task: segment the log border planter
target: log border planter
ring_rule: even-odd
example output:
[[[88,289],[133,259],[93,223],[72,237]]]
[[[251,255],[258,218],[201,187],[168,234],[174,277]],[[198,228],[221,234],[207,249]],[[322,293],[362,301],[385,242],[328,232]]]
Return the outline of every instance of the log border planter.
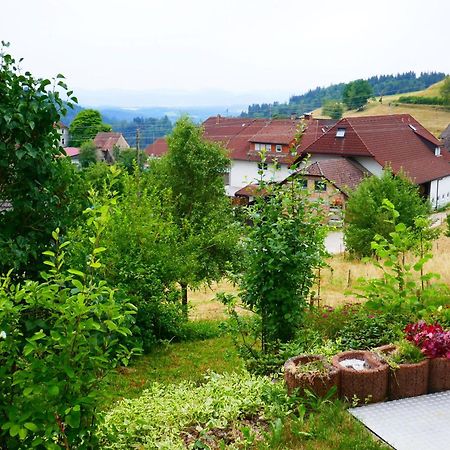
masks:
[[[333,386],[336,386],[339,392],[340,371],[332,365],[328,363],[324,357],[320,355],[300,355],[291,358],[284,363],[284,377],[287,387],[289,395],[298,387],[300,395],[303,395],[306,389],[311,391],[321,397],[325,396]],[[325,373],[311,373],[305,372],[301,374],[294,369],[300,365],[309,363],[314,361],[323,361],[324,365],[327,370]]]
[[[428,390],[429,376],[429,369],[430,363],[428,359],[425,359],[418,363],[405,363],[399,364],[397,368],[390,367],[389,374],[389,384],[388,391],[389,399],[393,400],[427,394]],[[397,347],[394,345],[390,344],[374,349],[376,352],[387,355],[393,352]]]
[[[450,390],[450,358],[442,357],[436,358],[430,358],[429,387],[429,392],[431,393],[443,391]]]
[[[374,403],[386,400],[388,389],[388,375],[389,367],[385,362],[380,360],[374,353],[367,351],[355,351],[352,350],[340,353],[334,356],[332,361],[334,366],[340,371],[340,388],[339,395],[341,399],[346,399],[352,403],[357,398],[359,403]],[[365,361],[370,368],[359,370],[342,366],[339,362],[349,359],[357,359]]]

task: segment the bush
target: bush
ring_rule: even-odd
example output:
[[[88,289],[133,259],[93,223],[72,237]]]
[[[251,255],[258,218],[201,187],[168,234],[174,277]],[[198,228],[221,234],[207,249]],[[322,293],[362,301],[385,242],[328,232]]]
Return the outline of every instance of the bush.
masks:
[[[130,315],[136,311],[133,305],[116,301],[114,290],[108,287],[104,281],[96,281],[90,276],[76,270],[64,270],[64,249],[69,243],[60,244],[58,231],[53,233],[56,243],[54,251],[47,251],[49,272],[42,274],[44,281],[37,282],[25,281],[20,284],[13,284],[9,275],[0,279],[0,333],[4,339],[0,338],[0,414],[1,420],[0,447],[11,449],[42,447],[50,449],[95,447],[95,440],[92,433],[101,392],[99,388],[103,377],[118,364],[126,365],[131,353],[120,341],[131,334],[127,326]],[[100,265],[94,251],[90,264],[91,270]]]
[[[347,249],[356,256],[367,256],[373,253],[371,244],[377,234],[389,239],[389,233],[393,231],[393,225],[389,223],[390,215],[383,207],[383,202],[386,198],[392,203],[399,214],[398,221],[404,223],[408,227],[414,227],[414,219],[419,216],[427,216],[431,209],[430,204],[422,199],[416,186],[411,181],[401,174],[394,175],[390,170],[385,170],[381,177],[372,176],[363,180],[355,191],[351,192],[346,205],[344,236]]]

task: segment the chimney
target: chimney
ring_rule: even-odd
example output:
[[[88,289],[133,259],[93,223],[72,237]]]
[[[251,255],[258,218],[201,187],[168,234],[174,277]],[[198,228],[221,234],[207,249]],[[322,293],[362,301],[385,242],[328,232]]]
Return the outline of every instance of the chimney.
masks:
[[[220,124],[221,116],[219,113],[216,118],[216,124]]]

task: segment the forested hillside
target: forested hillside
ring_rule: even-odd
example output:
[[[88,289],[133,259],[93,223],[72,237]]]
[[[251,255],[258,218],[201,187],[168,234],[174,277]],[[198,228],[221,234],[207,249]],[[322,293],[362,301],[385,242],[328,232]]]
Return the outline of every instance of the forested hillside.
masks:
[[[325,100],[341,100],[345,83],[338,83],[324,88],[320,87],[310,90],[304,94],[291,96],[288,103],[282,103],[276,102],[272,103],[254,104],[248,107],[248,111],[241,114],[242,117],[262,117],[287,116],[293,113],[302,114],[320,107]],[[373,90],[376,96],[380,96],[397,94],[425,89],[431,85],[443,79],[446,75],[441,72],[437,72],[421,73],[418,77],[414,71],[393,75],[388,75],[374,76],[367,79]]]

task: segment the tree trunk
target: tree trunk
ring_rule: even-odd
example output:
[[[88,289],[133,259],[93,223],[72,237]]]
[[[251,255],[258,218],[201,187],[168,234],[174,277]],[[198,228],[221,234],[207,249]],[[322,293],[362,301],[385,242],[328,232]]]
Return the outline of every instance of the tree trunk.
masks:
[[[182,306],[183,313],[187,319],[188,316],[188,287],[187,283],[181,282],[180,281]]]

